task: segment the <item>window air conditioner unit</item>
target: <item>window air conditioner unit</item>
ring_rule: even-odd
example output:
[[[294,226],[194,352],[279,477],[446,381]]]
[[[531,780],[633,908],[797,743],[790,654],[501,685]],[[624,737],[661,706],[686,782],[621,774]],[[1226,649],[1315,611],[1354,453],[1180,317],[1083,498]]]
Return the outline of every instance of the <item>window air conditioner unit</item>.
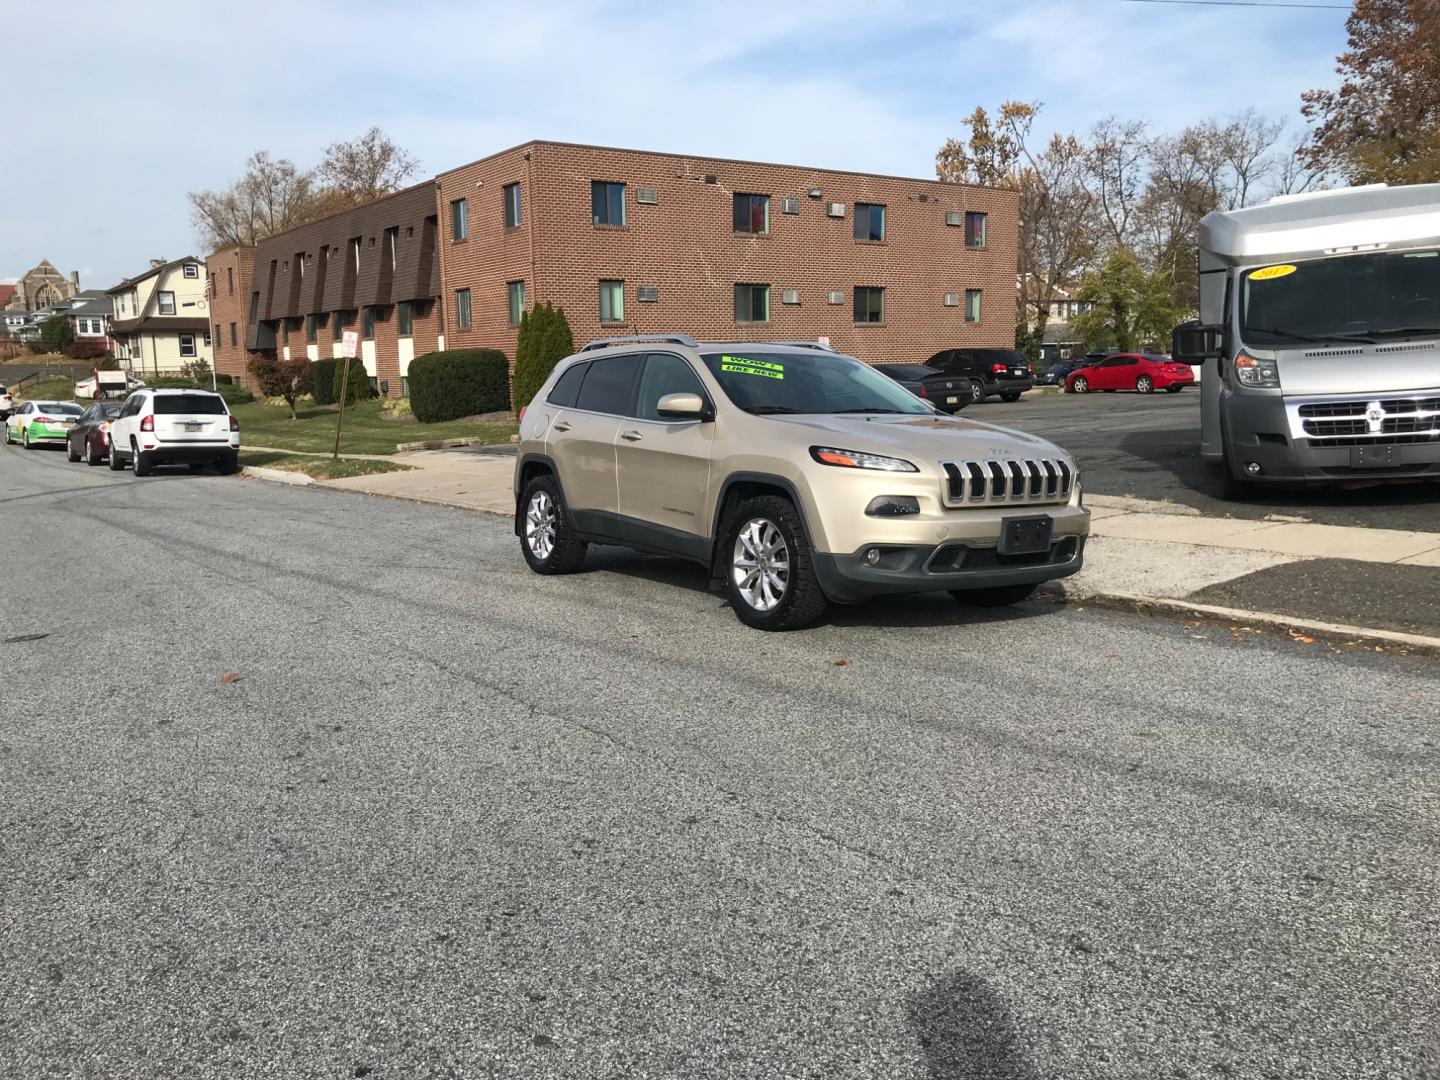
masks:
[[[641,286],[637,288],[637,301],[642,302],[658,302],[659,296],[659,289],[655,286]]]
[[[947,211],[945,215],[945,225],[957,227],[961,225],[963,221],[962,214],[957,211]]]
[[[951,292],[944,294],[943,302],[945,307],[954,307],[959,306],[959,294]]]
[[[833,290],[828,293],[827,298],[827,302],[832,305],[844,304],[844,293],[840,290]]]
[[[794,197],[784,197],[781,201],[782,214],[799,214],[799,199]]]
[[[845,215],[845,203],[832,202],[827,204],[827,216],[834,218],[843,218]]]
[[[658,204],[658,189],[653,187],[637,187],[635,197],[637,204],[645,204],[654,205]]]
[[[798,289],[787,289],[782,291],[782,304],[795,305],[800,303],[800,294]]]

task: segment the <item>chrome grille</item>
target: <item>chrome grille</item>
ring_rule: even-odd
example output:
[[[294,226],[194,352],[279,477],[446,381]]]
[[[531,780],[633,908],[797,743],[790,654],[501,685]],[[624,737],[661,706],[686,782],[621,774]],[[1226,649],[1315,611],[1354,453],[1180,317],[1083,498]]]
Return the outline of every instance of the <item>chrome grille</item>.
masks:
[[[1309,441],[1313,446],[1333,446],[1408,443],[1440,441],[1440,398],[1432,391],[1411,397],[1377,397],[1290,403],[1292,434]]]
[[[1060,503],[1068,501],[1076,476],[1075,470],[1064,459],[1029,459],[941,461],[940,465],[946,477],[942,490],[942,502],[950,507],[1015,504]]]

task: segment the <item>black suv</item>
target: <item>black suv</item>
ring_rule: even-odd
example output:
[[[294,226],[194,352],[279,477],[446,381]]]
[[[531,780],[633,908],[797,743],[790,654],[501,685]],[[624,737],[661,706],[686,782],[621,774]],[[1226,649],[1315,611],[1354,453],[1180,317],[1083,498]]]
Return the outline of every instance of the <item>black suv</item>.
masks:
[[[1029,360],[1019,350],[1000,348],[957,348],[940,351],[924,363],[940,372],[925,379],[923,396],[942,411],[953,412],[968,405],[981,403],[988,397],[998,395],[1003,401],[1013,402],[1035,385]]]

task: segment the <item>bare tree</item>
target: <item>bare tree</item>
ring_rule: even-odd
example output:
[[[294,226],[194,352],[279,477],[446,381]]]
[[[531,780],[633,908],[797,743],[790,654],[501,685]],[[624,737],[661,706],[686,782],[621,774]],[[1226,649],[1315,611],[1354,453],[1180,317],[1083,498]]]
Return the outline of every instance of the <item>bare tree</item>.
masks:
[[[1272,194],[1298,194],[1325,188],[1328,176],[1323,170],[1315,168],[1307,152],[1304,136],[1300,135],[1293,138],[1278,157]]]
[[[287,159],[274,159],[267,151],[259,151],[247,160],[245,173],[230,188],[188,193],[193,222],[211,251],[230,246],[246,246],[310,220],[316,205],[315,183],[311,173],[301,171]]]
[[[1143,121],[1123,121],[1113,116],[1097,122],[1092,129],[1086,160],[1090,187],[1094,191],[1100,214],[1108,228],[1110,244],[1118,248],[1129,248],[1134,246],[1133,225],[1138,203],[1144,191],[1149,155],[1146,125]]]
[[[1225,210],[1246,206],[1261,185],[1276,169],[1278,165],[1273,150],[1285,125],[1283,120],[1269,121],[1251,108],[1233,118],[1222,128],[1210,127],[1214,134],[1214,155],[1218,164],[1217,201]]]
[[[333,143],[326,149],[324,158],[316,172],[317,181],[328,193],[351,206],[359,205],[400,189],[418,170],[418,161],[395,143],[378,127],[373,127],[356,139]]]

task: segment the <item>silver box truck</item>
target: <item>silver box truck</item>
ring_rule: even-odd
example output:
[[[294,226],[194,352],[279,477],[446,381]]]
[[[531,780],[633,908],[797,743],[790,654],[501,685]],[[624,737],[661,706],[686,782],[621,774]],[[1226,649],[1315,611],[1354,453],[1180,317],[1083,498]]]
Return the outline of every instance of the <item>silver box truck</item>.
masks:
[[[1275,198],[1262,205],[1204,216],[1199,228],[1200,319],[1177,328],[1171,344],[1174,358],[1206,367],[1202,381],[1202,456],[1222,465],[1229,495],[1242,498],[1254,485],[1427,479],[1440,480],[1440,184],[1397,187],[1377,185]]]

